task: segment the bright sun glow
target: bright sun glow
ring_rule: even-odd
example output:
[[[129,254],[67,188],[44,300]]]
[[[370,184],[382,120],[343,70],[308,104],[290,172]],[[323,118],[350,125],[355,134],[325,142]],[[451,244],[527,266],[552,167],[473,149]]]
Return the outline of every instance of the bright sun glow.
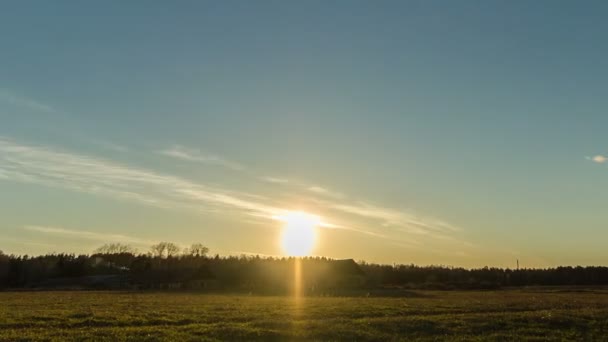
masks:
[[[310,254],[314,246],[316,239],[316,228],[320,225],[321,221],[318,216],[303,212],[297,211],[292,211],[278,217],[277,218],[285,223],[282,234],[281,243],[283,249],[289,256],[305,256]]]

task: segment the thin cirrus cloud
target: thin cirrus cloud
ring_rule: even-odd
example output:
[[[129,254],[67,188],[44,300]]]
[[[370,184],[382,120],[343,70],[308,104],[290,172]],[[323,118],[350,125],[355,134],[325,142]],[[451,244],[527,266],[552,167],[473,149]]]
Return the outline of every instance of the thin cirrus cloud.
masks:
[[[285,184],[289,183],[289,181],[288,179],[275,177],[265,176],[267,177],[261,177],[260,179],[265,182],[270,183],[281,184]]]
[[[460,231],[461,229],[435,218],[423,217],[414,214],[388,208],[379,207],[365,203],[342,203],[326,201],[322,201],[324,206],[333,210],[380,222],[383,227],[390,228],[394,231],[432,237],[440,237],[444,235]]]
[[[73,230],[57,227],[29,225],[23,227],[24,230],[67,237],[89,240],[107,242],[115,242],[132,243],[138,245],[148,245],[154,242],[151,241],[129,236],[118,234],[98,233],[89,231]]]
[[[45,243],[34,241],[23,239],[13,238],[2,236],[1,238],[0,236],[0,241],[4,242],[13,243],[20,245],[27,245],[41,247],[53,247],[57,245],[53,244]]]
[[[282,210],[253,199],[257,196],[212,187],[186,180],[182,178],[127,166],[103,159],[58,151],[44,147],[23,145],[0,137],[0,177],[9,180],[66,188],[77,191],[110,196],[141,202],[145,204],[168,208],[185,208],[206,211],[224,208],[236,209],[251,214],[262,215],[270,217],[278,213]]]
[[[58,111],[49,105],[40,102],[35,100],[15,93],[9,90],[4,88],[0,88],[0,100],[11,105],[28,108],[36,111],[50,113],[55,113]]]
[[[114,143],[109,141],[101,140],[92,140],[91,143],[97,146],[106,150],[110,150],[111,151],[124,153],[130,151],[128,150],[130,149],[125,146]]]
[[[608,157],[601,155],[596,155],[592,157],[587,157],[587,159],[592,161],[596,163],[602,164],[608,161]]]
[[[291,180],[286,178],[272,177],[266,176],[259,179],[268,183],[272,183],[282,185],[290,185],[304,189],[309,192],[316,193],[314,194],[336,198],[342,198],[346,197],[342,194],[317,185],[308,185],[302,182]]]
[[[137,202],[147,205],[169,209],[190,210],[220,213],[224,212],[239,213],[243,219],[254,217],[271,219],[284,213],[287,209],[272,203],[271,196],[267,197],[195,182],[176,176],[129,166],[104,159],[77,154],[42,146],[25,145],[0,136],[0,180],[4,180],[37,184]],[[414,235],[423,237],[440,238],[460,230],[435,218],[422,217],[401,211],[360,202],[350,202],[343,198],[337,198],[326,195],[326,188],[317,188],[308,192],[321,195],[312,202],[319,208],[334,214],[340,218],[327,223],[326,227],[345,230],[393,240],[409,240]],[[39,227],[38,232],[70,235],[70,231],[47,227],[43,229]],[[363,218],[369,220],[365,225],[374,229],[360,229],[361,223],[357,218]],[[102,237],[86,231],[82,237],[89,238]],[[294,185],[300,190],[300,185]]]
[[[173,145],[172,147],[158,151],[158,153],[170,157],[187,161],[194,162],[198,162],[211,165],[216,165],[239,171],[244,170],[244,167],[240,164],[223,158],[216,155],[209,154],[205,154],[197,150],[178,145]]]
[[[307,188],[308,191],[321,195],[334,198],[342,198],[346,197],[342,194],[326,188],[318,186],[311,186]]]

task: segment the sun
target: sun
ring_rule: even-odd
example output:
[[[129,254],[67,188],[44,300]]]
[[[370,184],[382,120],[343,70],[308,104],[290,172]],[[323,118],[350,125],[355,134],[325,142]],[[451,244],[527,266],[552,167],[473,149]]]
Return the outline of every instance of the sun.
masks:
[[[310,255],[316,241],[316,231],[321,222],[320,217],[315,215],[300,211],[292,211],[277,217],[277,219],[285,223],[283,229],[281,239],[281,246],[285,253],[291,256],[303,256]]]

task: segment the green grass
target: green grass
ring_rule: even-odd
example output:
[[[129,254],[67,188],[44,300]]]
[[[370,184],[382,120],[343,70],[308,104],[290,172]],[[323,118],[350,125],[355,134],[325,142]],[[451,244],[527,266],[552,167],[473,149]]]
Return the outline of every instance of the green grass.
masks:
[[[582,291],[563,289],[535,289],[482,292],[415,292],[406,297],[308,297],[297,301],[289,297],[268,297],[237,295],[217,295],[181,293],[57,292],[0,292],[0,341],[18,341],[41,340],[56,341],[75,340],[106,341],[128,340],[147,341],[170,340],[174,341],[225,340],[342,340],[350,341],[385,340],[533,340],[608,340],[608,291],[601,289]]]

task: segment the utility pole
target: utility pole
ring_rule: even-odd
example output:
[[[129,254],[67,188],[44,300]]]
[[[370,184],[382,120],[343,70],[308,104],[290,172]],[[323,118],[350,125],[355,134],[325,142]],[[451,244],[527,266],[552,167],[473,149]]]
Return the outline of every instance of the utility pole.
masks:
[[[519,261],[520,260],[516,259],[517,263],[517,270],[519,270]]]

